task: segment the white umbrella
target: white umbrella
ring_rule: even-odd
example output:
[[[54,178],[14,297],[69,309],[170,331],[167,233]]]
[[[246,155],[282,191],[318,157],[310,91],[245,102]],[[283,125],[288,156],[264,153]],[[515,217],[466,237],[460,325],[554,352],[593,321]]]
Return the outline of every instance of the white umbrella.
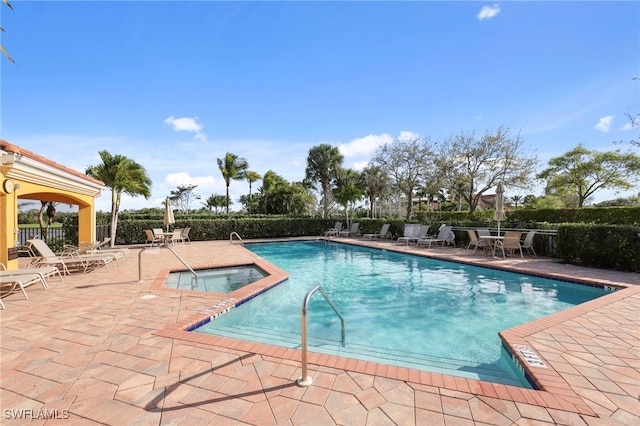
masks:
[[[500,236],[500,223],[506,219],[506,216],[504,212],[504,189],[502,183],[503,182],[499,182],[496,189],[495,206],[495,211],[493,219],[498,222],[498,236]]]
[[[165,210],[163,219],[163,223],[167,228],[167,233],[168,231],[169,225],[171,225],[175,223],[174,214],[172,209],[171,202],[169,198],[166,198],[165,206]]]

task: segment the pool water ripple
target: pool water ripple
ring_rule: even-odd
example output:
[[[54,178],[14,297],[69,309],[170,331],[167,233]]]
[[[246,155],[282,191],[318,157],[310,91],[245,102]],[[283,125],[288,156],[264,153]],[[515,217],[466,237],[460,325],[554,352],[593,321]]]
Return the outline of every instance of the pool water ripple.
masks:
[[[345,318],[347,348],[340,348],[340,321],[321,297],[314,297],[309,304],[308,327],[309,350],[504,383],[526,385],[504,355],[498,332],[570,307],[605,294],[602,289],[421,257],[341,244],[328,245],[321,242],[289,242],[246,245],[249,249],[290,274],[290,279],[198,329],[197,331],[292,347],[300,347],[300,307],[307,291],[317,284],[322,285]]]

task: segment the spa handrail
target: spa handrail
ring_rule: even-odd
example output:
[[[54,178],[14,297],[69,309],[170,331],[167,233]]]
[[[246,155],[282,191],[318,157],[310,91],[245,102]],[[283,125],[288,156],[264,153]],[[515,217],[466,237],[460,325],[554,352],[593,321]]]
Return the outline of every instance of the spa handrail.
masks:
[[[244,241],[243,240],[236,231],[230,233],[230,244],[234,243],[233,242],[233,237],[234,235],[238,238],[242,245],[244,245]]]
[[[307,374],[307,320],[306,322],[308,305],[311,298],[318,290],[339,318],[341,322],[341,343],[344,348],[345,344],[345,323],[344,318],[338,310],[325,291],[319,284],[310,290],[306,295],[302,305],[301,322],[301,339],[302,361],[302,377],[297,380],[297,384],[301,386],[307,386],[311,385],[312,379]]]
[[[194,276],[197,285],[198,280],[198,276],[196,273],[188,264],[178,253],[173,250],[173,248],[168,245],[164,245],[160,247],[165,247],[169,249],[189,270]],[[153,250],[152,248],[145,248],[142,250],[140,250],[138,257],[138,266],[139,278],[138,282],[142,282],[142,253],[148,249]]]

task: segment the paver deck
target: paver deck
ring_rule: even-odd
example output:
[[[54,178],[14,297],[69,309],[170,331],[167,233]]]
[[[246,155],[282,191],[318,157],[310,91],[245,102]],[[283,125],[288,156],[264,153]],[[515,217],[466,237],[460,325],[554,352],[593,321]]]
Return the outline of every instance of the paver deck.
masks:
[[[301,376],[300,351],[185,332],[183,328],[225,307],[229,296],[163,289],[159,284],[170,270],[185,268],[168,249],[143,250],[132,247],[132,258],[110,272],[104,268],[49,281],[49,290],[32,286],[28,288],[29,300],[16,293],[3,298],[7,309],[0,312],[0,401],[2,424],[39,424],[260,425],[360,425],[547,425],[640,425],[640,275],[565,265],[545,258],[497,259],[452,248],[419,248],[398,246],[389,241],[347,240],[354,243],[539,274],[601,283],[623,289],[582,305],[503,332],[503,338],[512,348],[528,347],[549,368],[526,367],[541,390],[532,390],[318,354],[308,354],[313,385],[307,388],[297,386],[295,380]],[[225,241],[191,243],[173,249],[194,268],[260,262],[251,252]],[[259,285],[267,286],[286,277],[286,273],[273,268],[272,278]]]

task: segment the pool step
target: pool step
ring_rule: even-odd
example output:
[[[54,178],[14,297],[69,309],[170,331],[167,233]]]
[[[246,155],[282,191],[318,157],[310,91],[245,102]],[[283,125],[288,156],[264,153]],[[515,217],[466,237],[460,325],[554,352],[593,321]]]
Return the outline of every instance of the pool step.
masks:
[[[517,386],[523,385],[510,374],[491,364],[484,364],[470,367],[468,361],[450,359],[407,352],[396,350],[375,348],[368,345],[360,345],[349,343],[347,335],[347,344],[345,348],[340,346],[339,335],[335,340],[308,336],[308,351],[393,365],[439,373],[459,376]],[[278,332],[258,327],[238,326],[220,326],[212,327],[210,322],[208,333],[221,336],[297,349],[301,346],[300,335],[296,333]]]

